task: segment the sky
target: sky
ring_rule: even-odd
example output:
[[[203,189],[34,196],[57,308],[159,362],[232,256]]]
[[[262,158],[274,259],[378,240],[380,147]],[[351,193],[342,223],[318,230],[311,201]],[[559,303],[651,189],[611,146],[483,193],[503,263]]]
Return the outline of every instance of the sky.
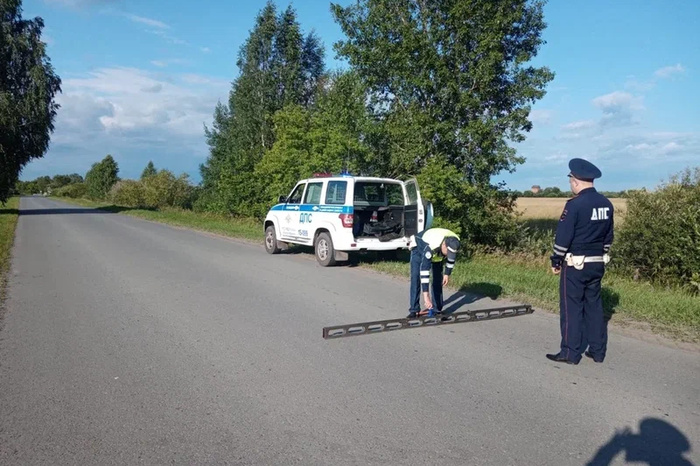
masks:
[[[23,18],[43,17],[45,25],[43,36],[51,62],[62,81],[62,92],[55,97],[60,106],[48,153],[25,166],[20,178],[29,181],[39,176],[78,173],[84,176],[91,166],[110,153],[118,163],[121,178],[138,178],[149,160],[178,174],[188,173],[193,183],[201,181],[199,166],[208,156],[204,127],[210,126],[217,101],[226,102],[231,85],[237,76],[236,57],[266,0],[231,1],[225,0],[23,0]],[[595,184],[599,189],[612,191],[640,188],[653,189],[684,169],[700,165],[700,0],[655,1],[550,0],[544,10],[547,27],[543,33],[544,43],[531,65],[549,67],[555,74],[544,98],[533,104],[530,118],[535,126],[525,141],[514,146],[526,160],[514,173],[497,173],[491,181],[506,183],[506,188],[524,190],[534,185],[559,187],[568,191],[568,161],[576,156],[592,161],[604,174]],[[275,1],[279,11],[292,4],[304,33],[314,31],[324,43],[326,68],[339,69],[348,65],[334,53],[333,44],[345,37],[331,14],[329,0]],[[344,7],[355,0],[337,0]]]

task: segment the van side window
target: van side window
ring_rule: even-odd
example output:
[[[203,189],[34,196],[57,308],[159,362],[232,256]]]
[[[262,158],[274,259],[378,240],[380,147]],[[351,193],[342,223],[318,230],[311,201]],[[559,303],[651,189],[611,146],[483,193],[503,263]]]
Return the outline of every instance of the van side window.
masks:
[[[329,181],[328,184],[325,201],[326,204],[338,204],[342,205],[345,204],[347,188],[347,181]]]
[[[321,194],[323,183],[319,182],[317,183],[309,183],[308,186],[305,197],[304,204],[319,204],[321,199]]]
[[[303,183],[298,185],[289,197],[287,203],[292,204],[300,204],[304,190],[305,186],[305,183]]]

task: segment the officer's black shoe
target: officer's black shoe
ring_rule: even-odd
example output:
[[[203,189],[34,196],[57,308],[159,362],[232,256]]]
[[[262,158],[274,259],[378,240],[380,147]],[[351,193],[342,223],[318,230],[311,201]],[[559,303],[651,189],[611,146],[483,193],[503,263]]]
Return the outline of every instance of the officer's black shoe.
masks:
[[[563,362],[569,364],[576,365],[579,363],[569,360],[562,356],[558,353],[559,354],[546,354],[546,357],[551,360],[557,362]]]
[[[413,319],[417,318],[418,315],[417,312],[413,311],[411,311],[407,316],[406,318],[409,319]]]
[[[593,355],[589,351],[585,351],[585,356],[587,356],[589,358],[594,360],[594,362],[598,363],[602,363],[603,361],[604,360],[599,360],[595,359]]]

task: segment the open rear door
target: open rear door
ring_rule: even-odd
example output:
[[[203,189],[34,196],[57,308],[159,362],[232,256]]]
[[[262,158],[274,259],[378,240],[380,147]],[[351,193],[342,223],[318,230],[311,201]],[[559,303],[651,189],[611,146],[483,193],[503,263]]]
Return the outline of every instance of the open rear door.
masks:
[[[404,213],[404,227],[406,236],[410,236],[422,231],[425,227],[425,211],[416,179],[412,178],[404,183],[406,194],[406,203]]]

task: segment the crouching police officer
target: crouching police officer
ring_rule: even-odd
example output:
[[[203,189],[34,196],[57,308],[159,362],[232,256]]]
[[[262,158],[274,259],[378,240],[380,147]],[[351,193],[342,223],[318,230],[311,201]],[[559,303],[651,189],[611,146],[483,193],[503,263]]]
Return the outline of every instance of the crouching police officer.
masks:
[[[607,333],[605,327],[601,293],[601,284],[613,239],[613,205],[606,197],[596,191],[592,181],[601,176],[600,169],[586,160],[575,158],[569,162],[569,178],[571,190],[575,196],[566,203],[558,224],[551,262],[553,274],[560,274],[560,315],[561,341],[559,353],[545,355],[551,360],[578,365],[587,342],[589,349],[585,354],[596,362],[604,362],[607,346]]]
[[[410,263],[410,306],[408,318],[416,318],[420,310],[420,293],[422,292],[425,305],[428,310],[428,316],[432,317],[442,312],[443,304],[442,288],[447,285],[455,264],[456,254],[460,247],[460,242],[457,234],[447,229],[439,228],[431,228],[412,237]],[[429,292],[431,269],[432,271],[432,298]],[[446,261],[444,275],[443,274],[443,265]]]

